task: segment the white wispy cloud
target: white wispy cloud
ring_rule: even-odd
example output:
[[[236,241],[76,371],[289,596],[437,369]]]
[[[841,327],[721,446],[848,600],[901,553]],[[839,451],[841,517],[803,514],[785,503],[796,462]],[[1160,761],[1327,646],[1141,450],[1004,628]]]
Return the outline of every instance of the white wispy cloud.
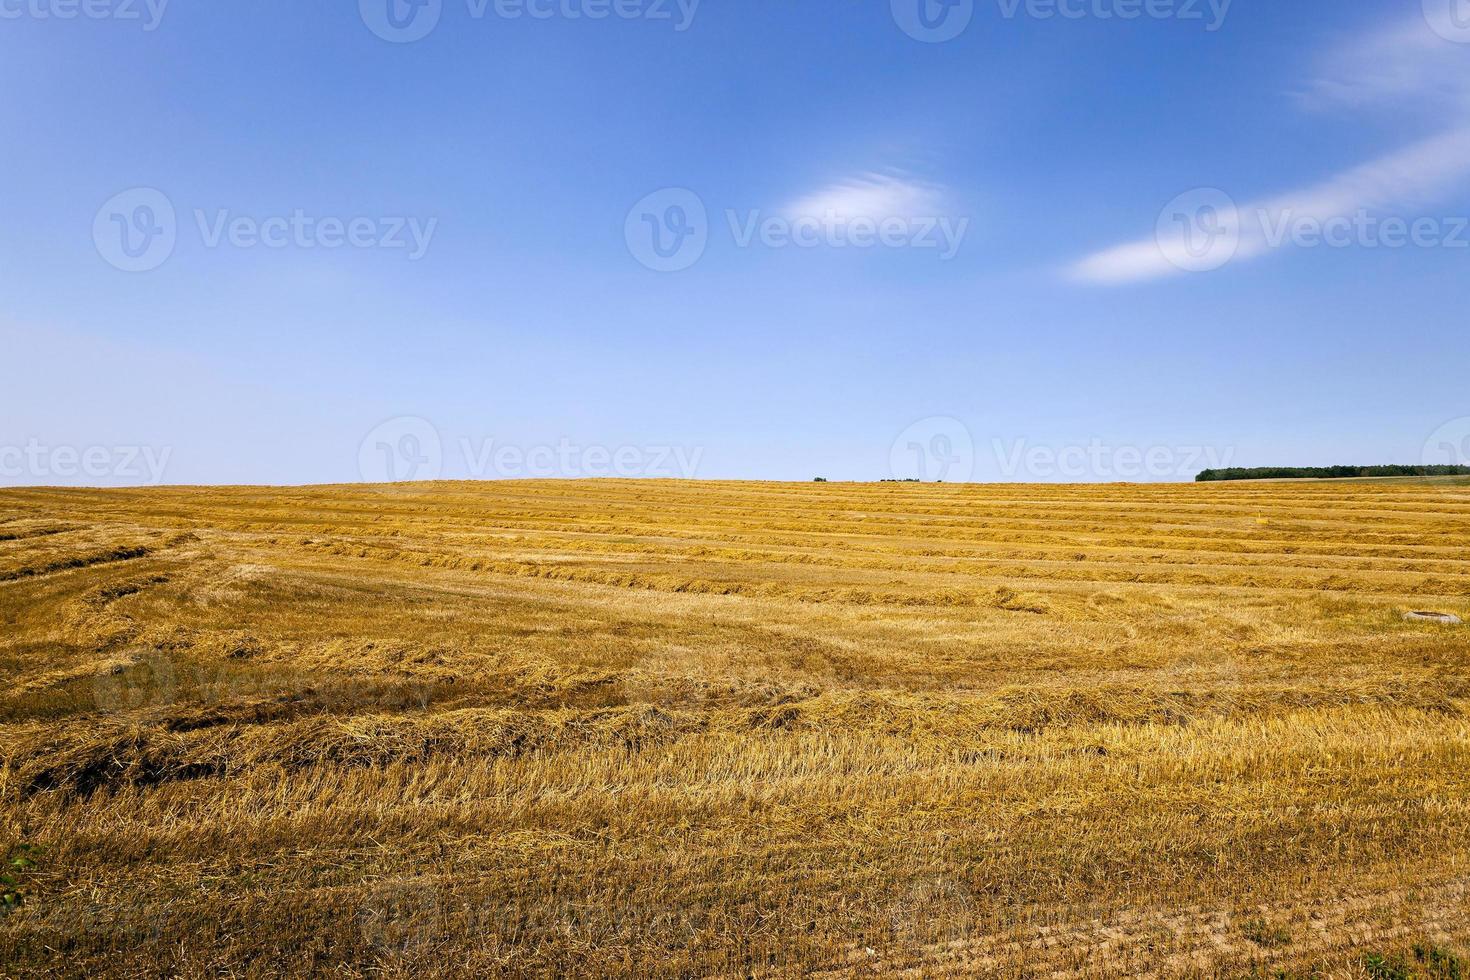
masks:
[[[938,216],[944,211],[945,192],[938,186],[903,176],[870,172],[839,180],[788,203],[781,211],[791,220],[814,220],[830,228],[841,228],[858,218],[876,222],[896,218],[908,221]]]
[[[1380,108],[1409,109],[1417,107],[1436,112],[1463,112],[1470,107],[1470,47],[1445,40],[1466,31],[1452,22],[1448,3],[1443,11],[1414,18],[1333,47],[1317,60],[1314,75],[1307,80],[1300,94],[1303,107],[1320,110],[1340,107],[1355,110]]]
[[[1214,218],[1218,235],[1227,236],[1233,251],[1228,260],[1250,259],[1281,248],[1281,228],[1310,221],[1320,223],[1366,210],[1424,208],[1470,177],[1470,126],[1445,132],[1317,183],[1261,200],[1239,204],[1234,210],[1222,209]],[[1069,271],[1074,279],[1097,284],[1119,284],[1152,279],[1180,273],[1202,257],[1198,246],[1189,239],[1199,230],[1168,222],[1167,217],[1153,236],[1104,249],[1073,264]]]
[[[1280,230],[1286,222],[1323,222],[1373,210],[1425,208],[1470,180],[1470,45],[1452,43],[1436,33],[1424,19],[1415,18],[1412,23],[1343,45],[1324,58],[1303,91],[1303,103],[1313,108],[1345,107],[1358,111],[1379,107],[1405,111],[1423,108],[1449,123],[1440,133],[1312,184],[1210,213],[1216,234],[1230,236],[1233,261],[1257,257],[1280,249]],[[1067,268],[1071,279],[1106,285],[1141,281],[1179,273],[1199,258],[1197,230],[1184,223],[1174,224],[1164,215],[1153,235],[1116,245],[1087,256]]]

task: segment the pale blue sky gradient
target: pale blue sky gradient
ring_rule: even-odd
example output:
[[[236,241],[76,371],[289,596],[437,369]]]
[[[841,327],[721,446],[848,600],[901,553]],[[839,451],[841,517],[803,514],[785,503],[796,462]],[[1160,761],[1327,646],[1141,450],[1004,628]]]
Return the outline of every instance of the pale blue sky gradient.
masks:
[[[167,482],[307,483],[361,480],[361,441],[384,420],[406,415],[430,420],[444,440],[444,476],[463,476],[457,444],[698,447],[700,478],[887,478],[895,437],[927,416],[961,419],[975,439],[974,479],[1004,479],[993,445],[1216,447],[1238,465],[1418,462],[1432,432],[1470,413],[1470,248],[1282,248],[1199,274],[1128,267],[1106,283],[1078,274],[1079,262],[1151,236],[1164,204],[1191,188],[1218,187],[1242,204],[1302,193],[1470,121],[1470,46],[1434,35],[1416,0],[1236,2],[1217,32],[1196,21],[1006,18],[997,0],[977,0],[970,27],[948,43],[922,43],[898,29],[887,1],[704,0],[686,32],[656,20],[471,19],[463,0],[446,0],[439,27],[415,44],[375,37],[352,2],[172,0],[154,31],[121,20],[0,19],[0,335],[9,369],[0,403],[0,446],[169,446]],[[910,205],[971,222],[958,255],[946,262],[929,249],[738,248],[724,222],[726,209],[776,216],[878,180],[913,189]],[[262,220],[299,209],[313,216],[438,219],[430,246],[417,262],[398,249],[208,247],[195,226],[194,209]],[[693,190],[710,210],[709,246],[691,269],[653,273],[630,255],[623,232],[633,202],[668,186]],[[92,237],[98,209],[120,191],[158,188],[178,209],[178,246],[158,269],[128,274],[107,263]],[[1442,220],[1470,214],[1470,159],[1450,158],[1429,188],[1405,174],[1370,203],[1377,213]],[[47,479],[25,472],[0,475],[0,483],[117,483],[125,477]]]

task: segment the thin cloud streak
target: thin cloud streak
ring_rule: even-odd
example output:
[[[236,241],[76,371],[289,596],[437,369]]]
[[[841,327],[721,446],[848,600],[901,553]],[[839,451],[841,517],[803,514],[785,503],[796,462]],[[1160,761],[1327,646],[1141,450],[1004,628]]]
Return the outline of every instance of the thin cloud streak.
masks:
[[[1446,132],[1313,185],[1240,207],[1234,214],[1221,213],[1221,230],[1239,237],[1233,257],[1236,261],[1260,256],[1279,249],[1273,230],[1292,222],[1311,221],[1323,222],[1367,210],[1425,206],[1470,178],[1470,126]],[[1180,229],[1099,251],[1070,266],[1069,273],[1074,280],[1101,285],[1114,285],[1148,280],[1181,273],[1190,265],[1186,230]]]
[[[1422,18],[1410,24],[1337,49],[1307,88],[1303,103],[1315,109],[1344,106],[1360,110],[1373,107],[1425,108],[1450,118],[1454,125],[1429,138],[1311,185],[1245,204],[1233,213],[1221,212],[1217,229],[1238,241],[1231,260],[1249,259],[1280,250],[1280,236],[1272,231],[1291,221],[1326,221],[1348,217],[1364,210],[1424,208],[1470,179],[1470,46],[1452,44],[1433,32]],[[1115,285],[1176,275],[1189,267],[1191,230],[1162,222],[1155,236],[1121,244],[1090,254],[1066,268],[1068,278],[1090,284]]]
[[[874,173],[867,173],[835,182],[794,201],[781,210],[791,220],[812,219],[830,228],[840,228],[857,219],[876,221],[895,218],[908,221],[938,216],[943,210],[944,192],[936,186],[897,176]]]
[[[1470,46],[1448,42],[1423,19],[1413,18],[1394,29],[1379,31],[1339,46],[1318,62],[1318,70],[1300,94],[1301,106],[1317,112],[1343,107],[1350,110],[1420,108],[1437,112],[1463,112],[1470,108]]]

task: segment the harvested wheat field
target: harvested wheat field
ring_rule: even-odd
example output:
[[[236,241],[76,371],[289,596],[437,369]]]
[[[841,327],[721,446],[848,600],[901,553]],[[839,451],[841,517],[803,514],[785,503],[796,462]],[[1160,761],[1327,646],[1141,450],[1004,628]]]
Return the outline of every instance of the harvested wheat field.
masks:
[[[0,491],[1,849],[14,863],[0,924],[0,973],[16,976],[535,975],[582,976],[1451,976],[1470,939],[1470,627],[1403,619],[1417,609],[1470,616],[1470,484],[1408,481],[1127,486],[810,485],[609,481],[205,489]]]

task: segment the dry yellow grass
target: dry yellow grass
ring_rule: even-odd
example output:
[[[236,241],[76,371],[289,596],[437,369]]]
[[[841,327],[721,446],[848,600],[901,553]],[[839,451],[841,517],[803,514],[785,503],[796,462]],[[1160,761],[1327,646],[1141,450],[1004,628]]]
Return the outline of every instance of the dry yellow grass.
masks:
[[[553,482],[367,487],[0,491],[0,854],[35,846],[38,863],[15,876],[25,902],[0,918],[0,973],[7,975],[752,975],[1239,976],[1280,970],[1363,977],[1365,953],[1470,946],[1470,629],[1403,621],[1403,612],[1427,607],[1470,617],[1470,486],[1411,482],[1087,487]]]

